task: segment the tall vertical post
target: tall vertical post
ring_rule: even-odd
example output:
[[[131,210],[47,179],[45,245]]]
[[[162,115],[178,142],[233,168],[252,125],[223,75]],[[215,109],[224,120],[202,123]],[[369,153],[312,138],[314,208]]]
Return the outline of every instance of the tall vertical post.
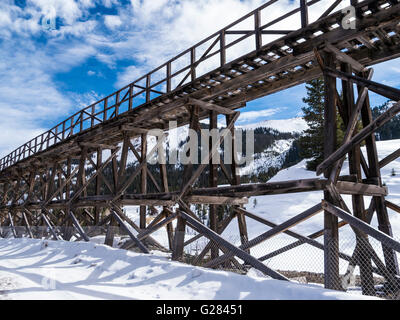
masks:
[[[213,164],[213,157],[211,157],[209,164],[209,187],[218,187],[218,177],[217,164]],[[209,212],[210,225],[210,229],[217,232],[218,226],[217,205],[210,205]],[[209,114],[210,131],[217,128],[217,112],[211,110]],[[211,249],[211,258],[213,259],[219,256],[219,249],[214,246]],[[212,147],[213,143],[212,139],[212,135],[210,135],[210,143],[209,141],[210,152],[212,152]]]
[[[225,65],[226,63],[226,47],[225,49],[226,43],[226,38],[225,31],[221,31],[220,36],[220,65],[221,67]]]
[[[231,145],[232,154],[231,165],[232,182],[235,186],[240,184],[240,177],[237,173],[237,167],[235,159],[237,150],[236,145],[236,141],[235,128],[233,125],[230,131],[231,131],[232,142]],[[246,220],[244,215],[241,211],[237,211],[236,213],[238,222],[239,233],[240,233],[241,244],[248,242],[248,236]],[[226,124],[228,125],[231,121],[233,119],[233,115],[226,115]],[[250,253],[250,250],[246,250],[246,252]]]
[[[141,171],[141,190],[142,194],[146,194],[147,192],[147,163],[144,163],[144,164]],[[142,163],[146,161],[147,149],[147,134],[142,134],[141,137],[141,161]],[[140,228],[145,230],[146,226],[146,206],[142,205],[141,207],[140,205]]]
[[[65,227],[63,229],[63,236],[64,240],[69,241],[72,236],[72,223],[69,218],[65,223]],[[72,167],[72,158],[68,156],[67,162],[67,166],[66,171],[67,169],[67,174],[66,179],[69,179],[71,175]],[[67,203],[70,198],[71,186],[71,182],[67,182],[65,186],[65,199]],[[68,215],[70,209],[68,205],[64,208],[67,215]]]
[[[307,26],[309,21],[308,17],[308,13],[307,0],[300,0],[300,4],[301,20],[301,24],[302,28],[308,27]]]
[[[172,255],[172,260],[178,261],[182,260],[184,251],[184,243],[186,224],[186,220],[184,219],[179,215],[177,221],[177,225],[175,230],[174,243],[173,247],[174,247]]]
[[[101,177],[99,174],[96,178],[95,183],[95,189],[96,195],[100,195],[101,189],[101,181],[102,183]],[[98,148],[97,151],[96,168],[97,166],[96,170],[101,167],[102,161],[102,148]],[[96,204],[94,211],[94,216],[95,220],[94,223],[96,224],[100,221],[100,217],[101,207],[97,205]]]
[[[260,29],[261,25],[261,11],[257,9],[254,15],[255,29],[255,36],[256,46],[256,50],[258,50],[261,48],[262,44],[262,34]]]
[[[382,182],[375,137],[373,133],[365,139],[368,159],[369,167],[369,177],[371,181],[375,181],[375,185],[382,186]],[[378,226],[379,230],[391,236],[393,236],[392,230],[385,202],[384,196],[373,197],[375,204],[378,222]],[[399,267],[396,252],[382,244],[382,246],[387,269],[394,274],[399,274]],[[369,96],[367,96],[361,112],[362,118],[362,122],[364,127],[370,124],[373,120],[370,105]],[[366,73],[362,75],[365,77]]]
[[[326,211],[324,213],[324,244],[325,248],[324,253],[324,260],[325,288],[340,290],[339,272],[339,261],[338,238],[338,218]],[[325,91],[324,125],[324,157],[325,159],[335,151],[337,142],[336,133],[337,135],[336,110],[335,96],[336,88],[336,78],[324,75]],[[325,61],[325,65],[332,68],[335,68],[334,57],[331,53],[327,53],[324,55]],[[329,202],[333,202],[333,199],[328,191],[324,191],[324,199]],[[325,177],[329,177],[330,172],[324,172]]]
[[[373,295],[375,294],[371,260],[367,251],[361,244],[369,240],[366,234],[360,232],[356,237],[358,246],[358,252],[363,258],[363,263],[360,264],[360,271],[362,291],[364,295]],[[342,80],[343,98],[343,105],[346,109],[346,116],[343,120],[346,126],[347,125],[355,108],[354,97],[354,87],[351,82]],[[358,145],[353,147],[353,148],[349,154],[349,174],[356,176],[358,184],[362,182],[361,161],[361,153],[360,146]],[[353,214],[358,218],[365,221],[365,207],[364,200],[362,195],[352,195],[352,200]],[[352,75],[352,67],[348,64],[342,64],[341,67],[342,71]],[[360,239],[361,236],[364,239]]]

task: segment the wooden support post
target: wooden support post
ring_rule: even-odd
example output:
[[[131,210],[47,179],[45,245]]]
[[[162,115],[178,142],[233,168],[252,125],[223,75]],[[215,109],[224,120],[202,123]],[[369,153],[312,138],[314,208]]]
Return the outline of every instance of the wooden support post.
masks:
[[[218,166],[215,164],[213,164],[214,157],[210,157],[209,164],[209,187],[218,187],[218,170],[217,172]],[[217,214],[218,214],[217,209],[219,208],[215,205],[209,205],[209,211],[210,229],[217,232],[218,224],[219,220]],[[217,111],[210,111],[209,116],[209,121],[210,125],[209,127],[210,131],[214,129],[214,130],[218,128],[217,125]],[[219,256],[219,251],[218,247],[213,246],[211,249],[211,258],[214,259]],[[210,134],[209,148],[211,149],[209,151],[211,154],[212,150],[213,142]]]
[[[340,290],[339,267],[338,218],[327,211],[324,212],[324,213],[324,245],[325,249],[324,256],[324,276],[325,288]],[[336,135],[337,128],[336,119],[336,101],[335,97],[336,87],[336,79],[333,77],[324,75],[325,89],[324,127],[324,157],[325,159],[334,152],[337,144]],[[325,65],[335,68],[334,57],[331,53],[325,53]],[[333,201],[329,192],[324,190],[324,198],[328,201]],[[327,178],[331,175],[328,171],[324,173]]]
[[[371,134],[365,138],[369,167],[369,177],[374,177],[378,186],[382,186],[380,167],[376,145],[375,135]],[[384,196],[376,196],[374,198],[379,227],[380,230],[390,236],[393,236]],[[399,274],[399,269],[397,257],[395,252],[383,244],[382,245],[386,266],[391,273],[395,274]],[[373,123],[372,112],[368,95],[361,111],[362,121],[364,128],[369,126]]]
[[[142,133],[141,138],[141,160],[143,164],[143,166],[141,172],[141,190],[142,194],[146,194],[147,192],[147,161],[146,157],[147,151],[147,135]],[[145,230],[146,226],[146,215],[147,207],[143,205],[141,206],[140,207],[140,228]]]
[[[261,48],[262,44],[262,35],[260,27],[261,27],[261,12],[260,10],[256,10],[256,11],[254,14],[255,35],[256,43],[256,50],[258,50]]]
[[[8,216],[10,223],[11,230],[14,237],[14,238],[18,238],[17,231],[16,231],[14,223],[13,218],[10,212],[8,212]]]
[[[167,169],[166,164],[161,163],[160,166],[160,171],[163,189],[164,192],[169,193],[169,187],[168,182]],[[172,223],[167,223],[166,228],[168,239],[169,248],[172,252],[173,248],[173,235],[174,237],[173,231],[173,227]],[[164,206],[164,210],[166,213],[166,218],[170,214],[169,210],[165,207]]]
[[[95,187],[95,193],[96,195],[100,195],[101,194],[101,190],[102,180],[100,175],[99,174],[96,178]],[[96,170],[101,167],[102,162],[102,148],[97,148]],[[94,209],[94,216],[95,220],[94,223],[96,224],[100,221],[101,207],[97,205],[96,205]]]
[[[360,271],[362,291],[364,295],[375,295],[374,282],[372,271],[372,265],[371,260],[366,250],[360,244],[358,253],[363,259],[363,263],[360,263]],[[342,81],[343,97],[343,104],[347,111],[348,119],[351,119],[354,114],[359,114],[354,102],[354,86],[348,81]],[[357,178],[357,182],[362,182],[361,163],[361,151],[359,145],[355,145],[349,153],[349,171],[350,175],[355,175]],[[364,213],[365,209],[364,201],[362,195],[352,195],[353,214],[360,219],[365,219]],[[348,126],[350,126],[349,131],[353,131],[351,127],[355,127],[353,135],[357,133],[356,125],[349,120],[346,122],[344,119],[344,123]],[[348,73],[352,73],[352,67],[348,64],[342,64],[342,71]],[[359,235],[356,235],[357,243],[361,243],[359,237],[363,237],[365,241],[369,241],[367,237],[364,233]],[[358,119],[357,115],[356,119]]]
[[[174,242],[172,257],[172,260],[178,261],[182,261],[184,252],[184,244],[185,234],[186,224],[186,220],[184,219],[179,215],[177,219],[177,225],[175,229]]]
[[[109,246],[112,247],[113,247],[114,237],[116,226],[115,220],[112,214],[111,213],[109,223],[107,227],[107,230],[104,244]]]
[[[87,242],[91,241],[84,231],[82,227],[71,210],[70,209],[69,214],[71,219],[75,227],[83,239]]]
[[[237,173],[236,156],[237,151],[236,146],[236,142],[235,129],[234,124],[230,130],[232,139],[231,148],[232,157],[231,162],[231,169],[232,181],[234,185],[240,185],[240,177]],[[241,242],[242,245],[248,241],[248,234],[246,221],[245,216],[240,210],[237,213],[237,217],[240,236]],[[227,125],[232,122],[233,116],[231,115],[226,115],[226,123]],[[250,249],[245,252],[250,253]]]
[[[120,226],[123,229],[127,232],[130,237],[135,243],[138,247],[143,253],[149,253],[148,249],[147,249],[141,241],[135,236],[133,234],[130,229],[126,226],[124,222],[118,214],[113,210],[111,210],[112,213],[116,221]]]
[[[86,173],[85,166],[87,155],[87,147],[83,147],[81,153],[81,155],[79,164],[79,168],[78,177],[79,185],[81,188],[84,184],[85,186],[86,178]],[[83,194],[85,198],[87,195],[87,191],[86,189],[87,188],[83,189]]]
[[[29,238],[34,238],[29,222],[25,212],[22,212],[22,214],[26,227],[28,234],[31,237]]]
[[[302,28],[306,28],[308,24],[308,13],[307,0],[300,0],[300,6],[301,18],[301,22]]]
[[[68,202],[71,196],[71,190],[72,170],[72,158],[68,156],[67,163],[67,168],[66,166],[67,173],[65,185],[65,200]],[[72,234],[72,221],[69,219],[67,219],[62,229],[63,238],[67,241],[71,240]],[[65,212],[69,212],[70,208],[71,207],[67,205],[65,208]]]

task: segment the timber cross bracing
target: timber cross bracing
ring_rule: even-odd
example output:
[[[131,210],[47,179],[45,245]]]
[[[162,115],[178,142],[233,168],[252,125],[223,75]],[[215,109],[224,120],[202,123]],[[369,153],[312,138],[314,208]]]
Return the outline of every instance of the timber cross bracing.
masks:
[[[89,241],[91,236],[105,235],[105,244],[112,245],[115,234],[121,231],[129,237],[123,248],[136,248],[145,254],[154,249],[172,252],[172,259],[188,261],[208,267],[224,267],[244,271],[249,265],[274,278],[288,280],[285,276],[261,262],[305,244],[323,250],[325,267],[324,280],[326,288],[343,289],[339,271],[339,259],[345,260],[351,266],[359,265],[363,294],[374,295],[373,274],[381,275],[396,294],[400,288],[397,255],[400,245],[392,236],[388,208],[400,213],[399,205],[384,199],[390,190],[382,184],[380,169],[400,156],[398,150],[379,162],[373,133],[400,112],[400,90],[374,82],[371,65],[400,57],[400,4],[398,0],[378,1],[350,1],[357,12],[356,29],[344,29],[341,25],[345,14],[336,8],[344,1],[300,1],[299,7],[275,19],[263,21],[264,14],[278,1],[272,0],[227,27],[217,32],[129,85],[80,111],[42,135],[38,136],[0,160],[0,209],[1,237],[48,237],[54,239]],[[241,185],[235,163],[228,165],[210,163],[212,156],[218,152],[219,144],[211,145],[208,162],[197,166],[185,165],[181,190],[171,191],[167,165],[160,164],[155,174],[146,162],[157,149],[147,150],[146,140],[150,129],[167,129],[169,121],[177,121],[178,126],[188,125],[198,132],[200,119],[210,118],[210,128],[217,128],[217,115],[224,115],[228,129],[234,137],[234,127],[239,111],[247,102],[322,76],[325,81],[325,160],[317,169],[324,177],[312,179]],[[310,191],[324,191],[324,201],[278,225],[243,209],[250,196],[293,193]],[[252,248],[281,233],[297,239],[293,244],[257,257],[251,256]],[[368,94],[369,90],[397,102],[378,119],[372,119]],[[338,229],[349,224],[357,236],[357,247],[352,255],[340,252]],[[324,214],[324,224],[321,230],[307,236],[288,230],[318,214]],[[240,245],[235,247],[220,235],[235,219],[238,225]],[[210,241],[196,257],[185,257],[185,247],[203,237]],[[271,228],[253,239],[248,234],[246,219],[252,219]],[[210,226],[204,225],[192,210],[192,204],[209,205]],[[336,149],[336,109],[347,128],[342,146]],[[122,208],[129,205],[139,205],[139,224],[129,218]],[[299,30],[282,30],[277,26],[286,19],[298,19]],[[308,11],[322,3],[327,4],[317,20],[310,22]],[[377,256],[367,237],[375,238],[382,243],[383,258]],[[159,243],[151,234],[164,228],[168,239],[168,245]],[[244,43],[250,48],[239,56],[229,56],[231,48]],[[197,188],[196,183],[208,167],[208,187]],[[232,209],[229,215],[220,220],[216,211],[224,205]],[[344,175],[341,171],[345,156],[349,156],[349,173]],[[218,187],[219,171],[230,186]],[[375,214],[379,224],[379,231],[368,225]],[[190,239],[184,238],[188,227],[199,233]],[[352,196],[351,210],[342,198],[343,193]],[[128,169],[129,156],[136,157],[137,166]],[[149,210],[157,214],[149,224],[146,218]],[[367,149],[367,159],[359,150],[364,141]],[[368,256],[368,265],[360,264],[360,256]],[[266,43],[264,36],[276,35],[277,39]],[[337,81],[341,81],[343,96],[338,93]],[[365,207],[365,196],[373,197],[369,205]],[[185,65],[176,63],[185,57],[189,62]],[[246,28],[242,29],[242,22],[249,22]],[[361,118],[362,130],[356,125]],[[315,240],[323,236],[323,243]]]

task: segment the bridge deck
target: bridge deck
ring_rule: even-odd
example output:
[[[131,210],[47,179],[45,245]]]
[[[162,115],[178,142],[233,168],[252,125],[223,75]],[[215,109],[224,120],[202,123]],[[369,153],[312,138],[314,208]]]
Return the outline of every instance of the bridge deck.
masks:
[[[189,98],[210,102],[232,110],[243,107],[247,102],[297,85],[321,76],[322,72],[315,60],[313,49],[324,50],[326,41],[367,66],[400,57],[400,5],[397,1],[389,0],[376,1],[366,0],[357,4],[358,21],[356,29],[345,30],[340,25],[344,15],[340,12],[328,15],[296,31],[272,30],[274,24],[301,12],[301,7],[274,21],[261,25],[259,17],[261,12],[277,1],[271,1],[189,49],[148,74],[109,96],[82,110],[43,134],[33,139],[0,160],[1,180],[5,180],[14,175],[15,169],[22,169],[32,166],[45,167],[49,160],[64,160],[68,157],[79,157],[82,143],[92,143],[110,145],[123,140],[123,130],[142,133],[142,129],[167,128],[169,121],[177,121],[179,127],[189,122]],[[226,52],[232,46],[250,39],[255,40],[255,50],[227,63]],[[219,67],[200,76],[196,74],[201,65],[214,58],[219,59]],[[189,57],[191,63],[175,72],[172,68],[173,64],[185,55]],[[247,19],[254,19],[255,24],[252,30],[238,30],[234,27]],[[262,46],[262,36],[267,34],[287,34],[282,37]],[[207,110],[200,108],[200,119],[206,118],[210,115]],[[196,50],[206,45],[202,56],[196,59]],[[238,35],[235,41],[227,42],[227,35]],[[308,1],[309,7],[320,1]],[[160,72],[166,75],[160,77]]]

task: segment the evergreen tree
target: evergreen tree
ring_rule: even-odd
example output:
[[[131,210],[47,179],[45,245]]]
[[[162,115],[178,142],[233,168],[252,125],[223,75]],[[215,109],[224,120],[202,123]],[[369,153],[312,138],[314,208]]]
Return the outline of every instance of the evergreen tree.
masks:
[[[307,106],[302,108],[304,114],[304,118],[309,127],[304,133],[304,135],[299,139],[300,157],[310,159],[307,163],[307,169],[315,171],[317,166],[323,161],[324,135],[323,129],[324,123],[324,82],[322,78],[319,78],[306,83],[307,97],[303,98],[303,102],[307,104]]]
[[[307,162],[307,169],[310,170],[315,171],[317,167],[324,159],[324,111],[325,99],[324,82],[322,78],[319,78],[306,83],[307,97],[303,98],[303,102],[307,104],[307,106],[302,108],[304,114],[304,118],[309,127],[299,139],[298,143],[299,153],[301,158],[312,159]],[[341,145],[344,138],[346,129],[342,119],[337,110],[336,118],[337,128],[336,133],[337,147]],[[361,122],[357,125],[360,129]]]

